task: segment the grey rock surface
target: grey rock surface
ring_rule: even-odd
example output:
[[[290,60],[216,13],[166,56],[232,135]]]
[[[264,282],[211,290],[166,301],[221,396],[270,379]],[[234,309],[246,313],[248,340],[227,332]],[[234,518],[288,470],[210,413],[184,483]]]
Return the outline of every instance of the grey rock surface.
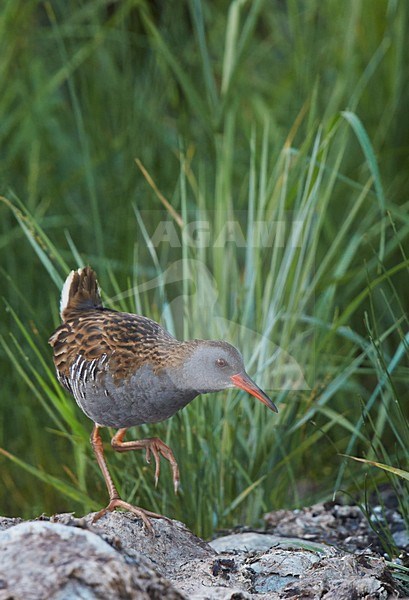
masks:
[[[77,520],[70,513],[23,523],[12,519],[0,519],[0,600],[42,600],[46,598],[61,600],[128,599],[176,599],[209,600],[272,599],[384,600],[401,597],[383,559],[379,557],[348,554],[325,544],[292,538],[281,538],[275,535],[252,532],[227,535],[208,544],[193,534],[181,522],[158,519],[152,521],[154,533],[149,533],[131,513],[108,513],[96,523],[92,525],[92,514]]]
[[[171,584],[151,569],[143,557],[129,556],[120,552],[101,537],[88,530],[49,522],[38,521],[21,523],[0,532],[0,600],[36,600],[50,598],[61,600],[78,599],[88,600],[109,598],[122,599],[132,599],[169,598],[176,600],[183,598],[182,594],[176,591]]]
[[[169,521],[162,519],[152,520],[155,535],[150,535],[143,526],[140,520],[127,513],[114,512],[106,515],[94,525],[91,524],[92,514],[85,518],[85,522],[97,533],[107,536],[112,540],[119,540],[122,549],[128,553],[135,552],[143,556],[149,566],[169,578],[178,571],[181,565],[194,559],[206,559],[216,554],[215,550],[207,543],[190,532],[183,523],[176,521]]]
[[[316,542],[304,541],[302,539],[287,537],[282,537],[266,533],[252,532],[239,533],[227,535],[216,539],[210,542],[210,546],[217,552],[232,552],[236,551],[245,552],[266,551],[272,548],[280,548],[296,550],[299,549],[304,549],[330,556],[336,551],[333,547],[326,544],[321,544]]]
[[[7,529],[13,526],[23,522],[24,521],[20,518],[16,518],[0,517],[0,531]]]
[[[277,510],[266,514],[264,518],[267,529],[276,535],[288,537],[295,537],[310,541],[325,542],[345,551],[355,553],[365,551],[369,548],[373,551],[382,554],[383,550],[379,538],[369,524],[362,511],[358,506],[342,505],[332,502],[326,502],[295,510]],[[375,506],[372,510],[371,521],[381,529],[380,524],[384,527],[388,524],[396,544],[405,552],[409,553],[409,537],[404,519],[396,510]]]

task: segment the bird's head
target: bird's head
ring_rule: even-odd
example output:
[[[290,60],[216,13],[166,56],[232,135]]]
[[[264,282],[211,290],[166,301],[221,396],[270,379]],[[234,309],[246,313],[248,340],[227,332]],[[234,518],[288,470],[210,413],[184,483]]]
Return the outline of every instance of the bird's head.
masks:
[[[235,347],[224,341],[195,340],[182,368],[182,383],[199,393],[207,393],[235,387],[243,389],[258,399],[276,413],[277,408],[268,396],[255,383],[246,372],[241,354]]]

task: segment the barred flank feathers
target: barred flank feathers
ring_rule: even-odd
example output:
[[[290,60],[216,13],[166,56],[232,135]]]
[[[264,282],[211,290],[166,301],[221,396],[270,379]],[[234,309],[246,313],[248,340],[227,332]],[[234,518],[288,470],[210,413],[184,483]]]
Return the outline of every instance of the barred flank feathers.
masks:
[[[86,309],[102,307],[100,292],[95,272],[89,267],[85,267],[76,271],[72,271],[67,278],[62,289],[60,305],[60,314],[63,321],[66,321],[71,311],[76,311]]]

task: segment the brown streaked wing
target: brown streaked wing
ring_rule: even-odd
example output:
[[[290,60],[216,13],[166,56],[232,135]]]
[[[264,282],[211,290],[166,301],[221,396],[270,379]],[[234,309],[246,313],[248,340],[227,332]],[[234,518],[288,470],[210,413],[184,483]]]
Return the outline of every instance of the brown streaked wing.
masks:
[[[141,366],[147,363],[151,363],[154,371],[158,371],[162,368],[164,361],[169,366],[183,359],[188,351],[187,343],[178,341],[157,323],[145,317],[102,309],[103,310],[82,311],[69,319],[59,327],[51,337],[49,341],[54,350],[54,361],[57,371],[63,376],[69,379],[71,367],[80,354],[85,361],[92,361],[106,355],[108,367],[114,379],[125,379],[131,375]]]

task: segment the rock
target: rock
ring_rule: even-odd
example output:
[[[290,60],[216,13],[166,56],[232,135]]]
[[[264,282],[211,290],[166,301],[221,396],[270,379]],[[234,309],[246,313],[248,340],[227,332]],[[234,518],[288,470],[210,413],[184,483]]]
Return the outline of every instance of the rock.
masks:
[[[218,538],[210,542],[210,546],[218,552],[255,552],[266,551],[272,548],[282,548],[295,550],[302,549],[310,550],[327,555],[331,555],[334,551],[331,546],[314,542],[305,542],[301,539],[295,538],[285,538],[269,534],[256,532],[247,532],[241,533],[233,534]]]
[[[96,533],[100,533],[112,540],[118,540],[122,549],[128,553],[133,552],[143,555],[149,566],[169,578],[185,563],[197,559],[213,557],[216,553],[212,547],[189,531],[182,522],[160,519],[152,520],[155,535],[148,534],[141,521],[126,513],[114,512],[107,514],[93,525],[91,523],[93,514],[86,517],[85,521]]]
[[[397,546],[401,548],[408,549],[409,549],[409,534],[407,531],[401,530],[392,534],[393,539],[396,545]]]
[[[0,517],[0,531],[4,530],[8,528],[23,522],[24,521],[20,518],[16,518]]]
[[[105,515],[93,526],[91,514],[79,520],[68,514],[22,523],[8,519],[0,520],[0,580],[0,600],[39,600],[50,598],[54,600],[137,599],[247,600],[258,599],[280,600],[290,598],[321,598],[325,600],[384,600],[398,597],[396,588],[384,560],[379,557],[350,555],[321,543],[252,532],[227,535],[208,544],[190,532],[182,523],[160,519],[152,521],[154,534],[147,532],[138,518],[128,513],[116,512]]]
[[[385,600],[399,597],[398,593],[383,559],[379,558],[355,557],[350,554],[334,558],[324,559],[315,564],[313,568],[306,571],[303,577],[299,579],[297,583],[288,585],[283,589],[280,598],[319,598],[325,600],[350,600],[354,599],[377,600]]]
[[[142,557],[129,557],[119,552],[98,535],[90,531],[57,523],[37,521],[18,524],[0,533],[0,600],[39,600],[45,598],[64,600],[80,598],[86,600],[113,598],[127,600],[138,599],[142,600],[166,598],[177,600],[183,599],[183,595],[153,570]]]
[[[248,573],[247,589],[253,593],[252,598],[268,598],[272,600],[278,600],[286,598],[322,598],[326,600],[377,599],[381,600],[398,597],[395,585],[383,559],[382,558],[348,555],[331,546],[292,538],[282,538],[268,534],[250,532],[222,537],[211,542],[212,547],[223,552],[226,558],[226,552],[234,553],[236,564],[236,573]]]
[[[348,552],[358,552],[370,548],[382,554],[382,548],[378,538],[374,532],[369,526],[361,510],[356,506],[344,506],[331,502],[325,502],[301,509],[293,510],[279,510],[268,513],[264,517],[268,531],[280,536],[301,538],[305,540],[323,542],[334,545]]]

